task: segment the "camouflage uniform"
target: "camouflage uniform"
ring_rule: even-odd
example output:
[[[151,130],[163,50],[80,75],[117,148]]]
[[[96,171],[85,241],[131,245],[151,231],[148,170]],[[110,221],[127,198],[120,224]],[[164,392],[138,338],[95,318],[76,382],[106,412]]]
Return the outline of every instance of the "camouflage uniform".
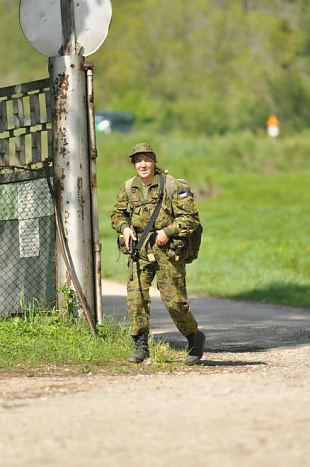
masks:
[[[199,223],[199,218],[192,193],[188,190],[184,192],[184,185],[179,184],[176,179],[175,189],[171,200],[165,191],[162,205],[153,230],[140,251],[140,259],[134,263],[133,281],[128,280],[127,291],[127,300],[128,312],[131,324],[131,334],[135,336],[149,332],[150,310],[150,302],[149,289],[155,276],[162,300],[170,314],[172,319],[182,335],[187,336],[197,331],[197,323],[192,314],[187,299],[185,261],[171,250],[171,243],[176,237],[180,238],[195,230]],[[145,228],[158,200],[159,194],[159,175],[157,170],[148,191],[147,199],[143,199],[143,189],[141,179],[136,175],[131,184],[131,200],[127,195],[125,185],[119,193],[111,217],[113,227],[118,233],[122,233],[125,228],[131,226],[139,237]],[[163,229],[169,240],[165,246],[160,247],[155,244],[155,231]]]

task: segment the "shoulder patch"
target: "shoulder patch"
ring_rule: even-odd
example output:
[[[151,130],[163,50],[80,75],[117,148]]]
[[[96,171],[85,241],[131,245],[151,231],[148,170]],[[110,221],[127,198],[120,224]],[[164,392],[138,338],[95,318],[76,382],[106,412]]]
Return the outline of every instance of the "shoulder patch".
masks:
[[[184,189],[186,188],[180,187],[179,186],[178,192],[178,196],[183,199],[184,198],[188,196],[188,194],[186,190]]]
[[[135,177],[133,177],[131,178],[125,182],[125,190],[128,198],[130,199],[130,195],[132,191],[132,185]]]

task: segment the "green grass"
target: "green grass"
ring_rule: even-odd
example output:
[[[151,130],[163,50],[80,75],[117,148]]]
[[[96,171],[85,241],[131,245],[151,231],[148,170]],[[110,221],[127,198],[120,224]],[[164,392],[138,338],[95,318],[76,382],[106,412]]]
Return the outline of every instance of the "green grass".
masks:
[[[85,323],[71,319],[64,319],[56,312],[48,313],[40,311],[34,314],[27,313],[22,316],[0,321],[0,372],[29,374],[29,372],[39,375],[48,374],[54,371],[64,373],[103,372],[111,374],[143,372],[147,373],[177,369],[182,365],[183,352],[173,350],[168,344],[150,339],[150,350],[153,363],[149,365],[131,365],[126,361],[132,350],[132,344],[128,328],[106,317],[103,325],[98,326],[98,335],[95,339],[91,336]]]
[[[263,134],[254,135],[248,132],[221,136],[193,138],[175,135],[152,135],[141,131],[127,135],[113,134],[106,136],[98,135],[98,193],[100,210],[101,236],[103,247],[103,273],[105,277],[125,281],[127,276],[124,256],[117,262],[116,236],[110,226],[109,218],[116,195],[123,181],[132,175],[133,169],[129,163],[128,154],[136,141],[147,140],[152,142],[157,150],[161,167],[169,170],[172,175],[186,178],[197,195],[197,203],[204,228],[204,235],[199,260],[188,267],[188,291],[209,295],[282,304],[301,307],[309,307],[310,301],[310,232],[309,217],[310,195],[310,132],[272,140]]]
[[[117,192],[124,180],[132,175],[132,167],[129,163],[128,154],[136,141],[150,140],[157,150],[161,166],[177,177],[186,177],[197,194],[197,203],[205,230],[199,260],[188,266],[188,291],[210,295],[304,307],[309,307],[310,299],[309,229],[310,133],[270,141],[263,135],[239,134],[191,139],[175,135],[155,135],[136,132],[126,135],[116,133],[108,136],[98,135],[98,190],[101,238],[103,245],[103,272],[105,277],[126,281],[127,274],[125,256],[117,260],[116,235],[110,227],[110,215]],[[151,339],[152,365],[128,365],[127,358],[133,350],[128,327],[108,319],[98,329],[98,336],[92,339],[84,322],[64,319],[55,312],[41,313],[27,312],[22,316],[0,321],[0,372],[31,374],[98,372],[123,374],[146,373],[183,369],[184,352],[172,350],[168,344]]]
[[[195,291],[202,291],[206,283],[206,292],[214,295],[308,307],[310,300],[309,272],[310,268],[309,257],[310,248],[309,241],[308,209],[309,203],[307,192],[309,184],[309,175],[299,174],[278,174],[270,177],[259,174],[242,174],[237,177],[233,175],[218,177],[223,191],[221,196],[206,200],[201,203],[202,218],[206,227],[206,233],[199,263],[193,264],[189,282],[191,289]]]

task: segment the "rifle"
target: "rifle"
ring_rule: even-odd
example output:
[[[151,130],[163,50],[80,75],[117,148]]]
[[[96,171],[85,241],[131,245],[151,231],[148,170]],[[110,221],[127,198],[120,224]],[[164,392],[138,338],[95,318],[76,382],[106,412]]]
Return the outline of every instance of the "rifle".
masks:
[[[132,237],[130,237],[129,242],[129,258],[130,256],[129,263],[129,280],[132,281],[133,279],[133,263],[139,259],[139,251],[137,248],[137,241],[133,240]]]

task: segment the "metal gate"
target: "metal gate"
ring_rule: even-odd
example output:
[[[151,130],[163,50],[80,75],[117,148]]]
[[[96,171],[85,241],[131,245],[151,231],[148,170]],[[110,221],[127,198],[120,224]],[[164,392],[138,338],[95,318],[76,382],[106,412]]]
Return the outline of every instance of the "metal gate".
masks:
[[[53,205],[47,182],[47,176],[52,177],[52,139],[49,78],[32,82],[0,89],[0,266],[0,317],[7,317],[35,304],[50,308],[55,304],[56,297],[55,282],[55,233]]]

